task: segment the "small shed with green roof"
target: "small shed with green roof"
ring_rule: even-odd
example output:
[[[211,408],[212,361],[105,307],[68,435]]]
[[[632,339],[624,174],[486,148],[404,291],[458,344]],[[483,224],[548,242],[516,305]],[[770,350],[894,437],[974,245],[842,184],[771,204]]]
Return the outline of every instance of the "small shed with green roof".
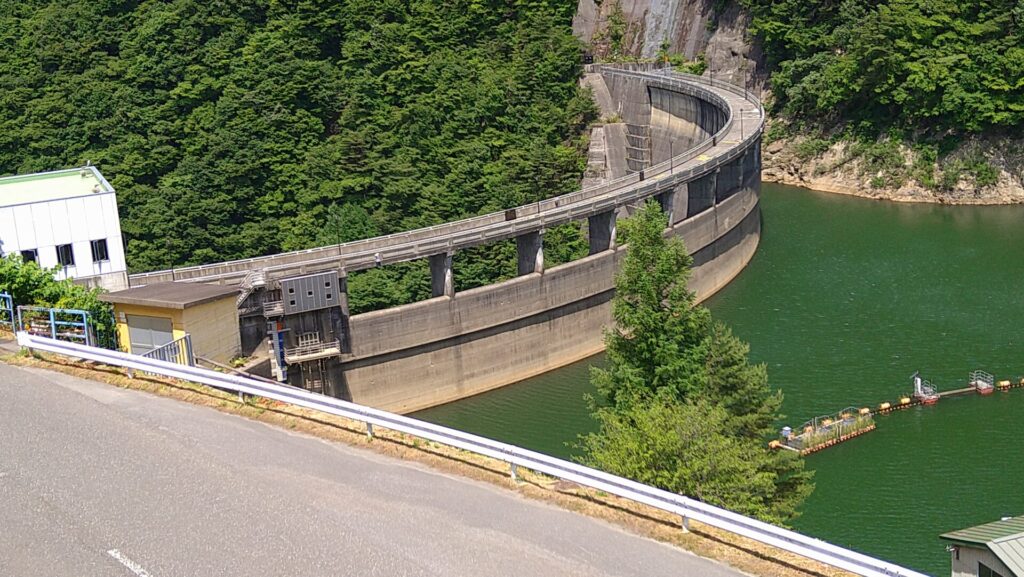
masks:
[[[1002,520],[943,534],[941,538],[952,543],[946,548],[951,552],[952,577],[1024,577],[1024,516],[1006,518]]]

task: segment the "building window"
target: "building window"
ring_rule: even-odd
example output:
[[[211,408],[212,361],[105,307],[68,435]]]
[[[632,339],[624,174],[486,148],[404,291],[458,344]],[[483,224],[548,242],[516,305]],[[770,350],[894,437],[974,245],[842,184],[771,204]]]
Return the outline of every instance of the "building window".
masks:
[[[66,244],[64,245],[58,245],[56,248],[58,263],[62,266],[66,267],[75,265],[74,255],[71,244]]]
[[[23,250],[20,252],[22,261],[26,263],[31,262],[38,262],[38,254],[36,249],[29,249],[27,250]]]
[[[108,248],[106,239],[100,239],[91,241],[91,250],[93,262],[109,261]]]
[[[979,577],[1003,577],[1001,574],[993,570],[989,567],[984,564],[979,562],[978,565],[978,573]]]

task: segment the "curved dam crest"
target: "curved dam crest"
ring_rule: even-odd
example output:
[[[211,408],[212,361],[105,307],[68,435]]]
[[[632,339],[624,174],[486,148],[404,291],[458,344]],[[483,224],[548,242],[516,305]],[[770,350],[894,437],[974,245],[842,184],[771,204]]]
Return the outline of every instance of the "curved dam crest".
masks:
[[[333,349],[320,348],[287,374],[290,383],[304,387],[310,363],[317,362],[319,383],[325,393],[389,411],[410,412],[470,396],[572,363],[603,350],[603,329],[610,325],[614,278],[627,248],[616,243],[616,219],[627,216],[638,203],[654,197],[669,216],[669,233],[682,238],[695,261],[689,288],[704,300],[736,276],[755,253],[760,235],[760,138],[765,117],[758,101],[741,88],[665,71],[633,71],[616,68],[592,67],[606,87],[602,107],[613,106],[623,122],[609,132],[608,150],[626,157],[630,175],[577,192],[507,211],[390,236],[271,256],[131,276],[131,286],[170,281],[214,282],[241,285],[240,307],[243,342],[264,343],[268,321],[294,323],[287,339],[319,331],[338,346]],[[281,312],[282,288],[317,273],[337,271],[343,292],[345,273],[420,258],[429,258],[434,298],[349,317],[343,293],[340,306],[325,311]],[[461,292],[452,290],[452,255],[459,249],[512,238],[517,241],[519,277]],[[544,228],[586,219],[591,255],[578,260],[544,269]]]

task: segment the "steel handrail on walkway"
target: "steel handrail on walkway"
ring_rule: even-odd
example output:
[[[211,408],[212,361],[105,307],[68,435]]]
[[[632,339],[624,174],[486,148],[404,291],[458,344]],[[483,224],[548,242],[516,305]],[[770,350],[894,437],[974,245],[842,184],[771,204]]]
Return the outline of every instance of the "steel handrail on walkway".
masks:
[[[271,384],[239,376],[147,358],[136,355],[54,340],[19,332],[18,343],[22,347],[129,368],[203,384],[217,388],[288,403],[365,423],[371,437],[375,425],[499,460],[511,464],[513,478],[519,466],[654,507],[682,517],[684,528],[690,519],[865,577],[926,577],[924,574],[686,497],[550,456],[464,432],[291,387]]]

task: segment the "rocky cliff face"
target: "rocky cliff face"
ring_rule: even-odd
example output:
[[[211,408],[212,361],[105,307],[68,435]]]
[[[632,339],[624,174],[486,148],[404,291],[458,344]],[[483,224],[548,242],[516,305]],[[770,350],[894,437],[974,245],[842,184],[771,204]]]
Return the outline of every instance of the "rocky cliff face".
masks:
[[[809,137],[794,136],[768,142],[763,147],[763,181],[800,186],[822,191],[901,202],[927,202],[947,204],[1001,204],[1024,203],[1024,140],[1004,138],[975,138],[966,141],[939,162],[922,161],[920,153],[902,144],[865,151],[863,146],[851,141],[838,141],[818,148]],[[880,162],[883,155],[890,158]]]
[[[735,1],[707,0],[580,0],[573,24],[574,33],[591,47],[591,51],[597,59],[654,59],[664,47],[669,54],[679,54],[693,60],[703,53],[708,66],[708,74],[754,89],[761,89],[764,80],[761,52],[746,34],[750,16]]]

